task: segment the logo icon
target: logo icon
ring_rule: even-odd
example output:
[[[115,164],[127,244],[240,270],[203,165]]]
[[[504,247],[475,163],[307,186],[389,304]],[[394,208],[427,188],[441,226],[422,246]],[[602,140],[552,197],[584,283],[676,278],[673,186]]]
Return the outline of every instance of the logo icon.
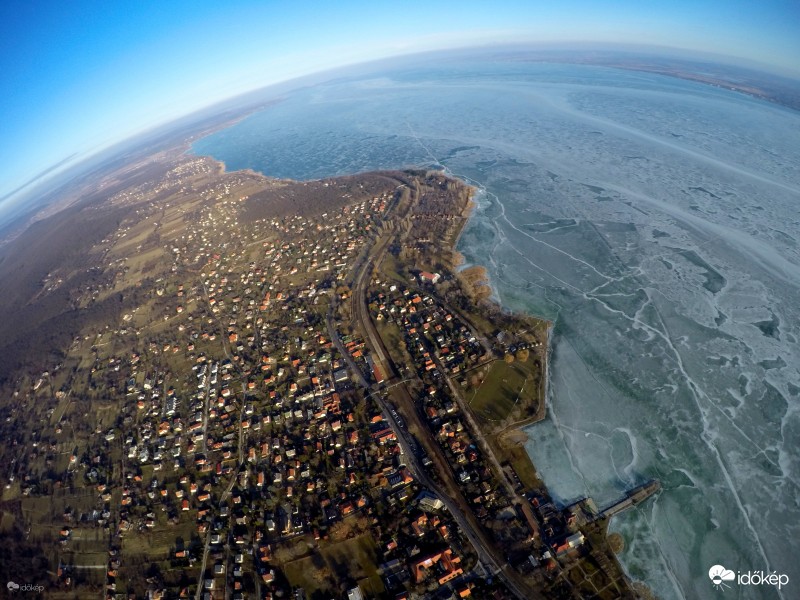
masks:
[[[10,591],[19,590],[20,586],[20,585],[10,580],[7,584],[7,589]]]
[[[731,586],[725,582],[733,581],[736,576],[734,571],[727,569],[721,565],[714,565],[709,570],[708,574],[715,589],[722,590]]]

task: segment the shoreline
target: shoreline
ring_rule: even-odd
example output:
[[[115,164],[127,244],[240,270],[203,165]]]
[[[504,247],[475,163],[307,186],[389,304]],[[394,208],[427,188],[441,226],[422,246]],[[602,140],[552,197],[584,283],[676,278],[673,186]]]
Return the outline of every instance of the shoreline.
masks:
[[[503,458],[502,463],[507,465],[515,473],[529,471],[535,474],[539,485],[525,485],[526,493],[533,492],[550,500],[549,490],[545,482],[541,480],[527,448],[529,437],[526,429],[544,420],[547,415],[547,404],[551,386],[550,381],[554,322],[534,315],[518,312],[504,307],[498,296],[474,298],[465,311],[458,311],[476,331],[482,330],[473,324],[474,319],[488,322],[501,329],[514,324],[525,323],[530,327],[524,329],[529,336],[541,341],[531,356],[540,357],[542,372],[535,414],[523,417],[499,429],[489,429],[478,427],[476,433],[497,453]],[[297,180],[276,178],[252,169],[241,169],[228,171],[226,163],[208,154],[196,154],[192,152],[191,143],[187,141],[181,146],[184,151],[170,158],[198,159],[207,160],[218,166],[218,174],[247,173],[269,182],[291,181],[318,182],[346,177],[356,177],[380,174],[404,173],[408,175],[419,176],[425,173],[437,173],[469,190],[465,205],[454,214],[458,222],[457,228],[442,239],[438,248],[442,255],[434,254],[434,258],[445,259],[447,253],[453,261],[443,270],[455,279],[460,287],[466,287],[464,279],[460,276],[463,257],[457,248],[477,206],[474,197],[482,189],[454,175],[437,170],[402,169],[370,171],[353,175],[327,177],[308,180]],[[634,582],[623,568],[616,555],[608,549],[607,521],[598,535],[596,543],[603,554],[611,558],[616,568],[611,569],[612,576],[618,581],[614,573],[623,574],[624,584],[629,592]],[[470,266],[480,268],[484,277],[470,286],[474,297],[474,287],[484,285],[493,290],[488,269],[477,263]],[[489,363],[502,362],[502,358],[496,357]],[[505,477],[501,471],[498,476]]]
[[[546,419],[546,402],[550,384],[550,363],[552,348],[552,333],[555,323],[548,319],[536,315],[525,313],[520,313],[504,306],[492,283],[488,268],[482,264],[472,262],[468,267],[477,267],[481,269],[484,276],[485,284],[493,291],[492,295],[486,298],[482,298],[476,302],[475,308],[479,309],[482,302],[498,310],[511,319],[532,320],[546,325],[545,332],[543,359],[544,374],[541,393],[541,408],[537,411],[537,415],[517,422],[509,427],[524,434],[524,428]],[[458,180],[468,187],[471,191],[468,203],[462,214],[463,222],[453,237],[451,251],[463,259],[464,255],[457,249],[464,232],[469,224],[477,205],[474,199],[474,195],[484,190],[483,189],[451,173],[444,173],[447,177]],[[454,274],[464,270],[459,268]]]
[[[551,498],[547,483],[541,479],[527,447],[530,438],[526,430],[546,419],[548,402],[551,391],[551,365],[555,322],[532,314],[518,312],[504,306],[498,293],[494,293],[489,297],[477,299],[472,308],[478,311],[483,305],[501,313],[504,317],[513,321],[534,322],[545,325],[543,345],[538,353],[541,357],[543,372],[542,380],[539,390],[539,403],[536,414],[516,421],[498,430],[480,427],[478,432],[495,451],[502,450],[504,444],[523,447],[525,461],[535,473],[541,485],[537,492],[543,492],[547,498]],[[600,552],[610,559],[613,565],[609,571],[618,573],[616,580],[625,588],[624,592],[634,597],[645,596],[652,593],[643,581],[633,579],[620,560],[619,554],[612,549],[609,541],[612,534],[609,530],[611,518],[604,518],[595,525],[594,542]],[[463,257],[457,247],[477,205],[473,198],[480,188],[450,173],[444,173],[448,177],[460,181],[474,191],[470,196],[467,210],[463,213],[464,219],[457,233],[453,237],[451,251]],[[478,263],[470,263],[470,267],[477,267],[481,269],[485,279],[482,283],[494,291],[488,268]],[[580,506],[590,499],[585,498],[561,510],[566,510]],[[508,461],[509,466],[514,470],[514,465]],[[454,269],[452,274],[457,275],[458,271]]]
[[[303,183],[303,190],[315,187],[329,189],[325,206],[335,206],[345,195],[327,182],[352,180],[367,185],[368,180],[400,176],[410,190],[431,190],[435,193],[400,195],[399,202],[383,215],[385,220],[377,230],[378,238],[397,235],[397,241],[409,241],[408,254],[398,258],[398,263],[408,267],[403,276],[413,286],[420,267],[441,271],[446,282],[437,287],[420,283],[427,294],[446,297],[443,308],[457,307],[452,314],[461,318],[479,339],[475,352],[478,361],[471,363],[481,370],[507,366],[503,358],[524,342],[525,357],[513,368],[530,367],[529,375],[536,383],[527,388],[524,396],[520,386],[512,391],[520,402],[507,414],[515,419],[500,431],[488,431],[484,425],[470,425],[474,440],[485,449],[486,482],[493,487],[506,487],[508,501],[525,515],[518,513],[518,538],[490,537],[493,557],[496,552],[500,564],[511,559],[503,557],[505,551],[514,551],[513,572],[508,574],[510,585],[518,580],[543,590],[566,583],[560,576],[544,580],[554,573],[543,568],[530,571],[523,559],[528,555],[544,561],[543,551],[552,551],[564,532],[539,534],[544,522],[532,498],[547,498],[546,486],[535,482],[535,466],[525,447],[525,440],[498,451],[495,439],[527,437],[523,428],[546,417],[546,394],[549,387],[549,364],[552,323],[527,314],[508,312],[496,299],[476,296],[474,286],[489,277],[486,268],[468,287],[453,264],[462,235],[474,215],[476,187],[452,176],[430,171],[391,171],[385,170],[321,179]],[[135,165],[149,164],[167,177],[182,166],[195,164],[204,175],[198,175],[203,186],[232,179],[253,179],[249,184],[273,186],[286,182],[252,170],[228,170],[224,162],[211,156],[191,154],[188,139],[140,160]],[[486,420],[462,401],[469,382],[464,377],[466,372],[443,367],[439,362],[438,367],[450,386],[450,376],[456,385],[451,387],[454,399],[462,405],[465,418],[475,415],[477,423]],[[104,192],[84,207],[107,208],[111,211],[130,211],[141,203],[153,201],[148,197],[115,202]],[[477,522],[478,513],[466,504],[466,495],[462,501],[470,523],[483,538],[503,528],[494,512],[488,521]],[[90,184],[97,185],[130,175],[132,167],[128,166],[105,173]],[[559,569],[586,558],[586,551],[560,557]],[[605,571],[614,586],[625,589],[612,566]],[[311,208],[318,197],[305,190],[299,197]],[[302,207],[296,203],[291,206],[292,213],[302,213]],[[276,205],[266,204],[274,212]],[[514,478],[515,468],[521,475]]]
[[[302,182],[307,183],[338,179],[342,177],[357,177],[378,174],[406,173],[418,176],[424,173],[437,173],[469,189],[468,201],[455,218],[461,220],[458,229],[447,236],[442,248],[447,251],[452,259],[452,266],[446,269],[463,286],[465,282],[459,275],[467,268],[479,268],[485,276],[478,282],[492,291],[491,295],[475,299],[466,314],[458,311],[473,326],[468,313],[481,311],[482,306],[489,309],[489,319],[498,318],[504,323],[515,322],[544,325],[542,345],[538,353],[541,357],[543,373],[539,394],[540,401],[535,414],[518,420],[497,431],[477,430],[484,442],[505,456],[509,448],[521,448],[527,468],[534,473],[540,485],[530,489],[537,489],[548,499],[552,499],[547,483],[542,480],[527,447],[530,437],[526,430],[546,420],[548,399],[551,389],[551,363],[553,351],[553,331],[556,323],[548,319],[505,307],[492,284],[488,268],[477,262],[466,265],[465,257],[457,248],[477,206],[475,195],[481,192],[482,188],[444,169],[421,169],[412,167],[396,169],[376,170],[304,180],[274,177],[250,168],[228,171],[226,163],[208,154],[196,154],[192,152],[191,144],[187,142],[185,156],[211,160],[219,166],[222,174],[239,173],[248,173],[270,182]],[[633,578],[609,545],[609,526],[611,519],[603,521],[599,530],[595,532],[593,545],[600,553],[609,558],[614,566],[609,571],[618,575],[615,579],[632,596],[643,591],[646,582]],[[566,510],[584,503],[585,498],[561,509]],[[515,461],[521,461],[520,452],[514,452]],[[517,474],[512,463],[507,459],[505,463]],[[526,471],[526,466],[519,470]]]

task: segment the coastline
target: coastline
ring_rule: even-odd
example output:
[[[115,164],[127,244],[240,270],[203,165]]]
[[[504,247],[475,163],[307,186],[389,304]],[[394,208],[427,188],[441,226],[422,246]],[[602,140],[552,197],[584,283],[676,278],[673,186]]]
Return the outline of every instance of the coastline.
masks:
[[[545,405],[545,409],[549,418],[543,423],[539,423],[539,427],[535,428],[531,426],[520,426],[519,429],[522,429],[533,441],[528,443],[528,449],[530,452],[531,462],[536,463],[536,466],[543,470],[543,476],[550,484],[551,491],[558,494],[562,480],[558,469],[548,469],[548,463],[551,462],[546,456],[541,455],[543,446],[540,446],[540,439],[543,435],[545,428],[549,429],[554,417],[558,418],[562,417],[562,412],[569,401],[565,390],[564,381],[569,379],[573,375],[572,370],[572,363],[562,361],[567,353],[567,346],[568,340],[562,336],[566,335],[562,332],[561,327],[562,323],[559,323],[559,339],[557,340],[559,345],[557,349],[554,347],[556,342],[553,331],[549,332],[547,339],[545,368],[544,387],[542,398]],[[530,294],[538,295],[540,292],[533,290],[520,290],[519,295],[506,283],[510,281],[514,286],[521,281],[517,277],[511,278],[505,275],[510,271],[500,272],[497,267],[491,266],[491,272],[490,283],[501,287],[502,292],[499,297],[493,299],[501,304],[504,303],[510,303],[516,308],[525,312],[526,308],[525,303],[533,309],[533,313],[540,312],[549,316],[554,320],[557,320],[553,313],[548,312],[548,305],[543,303],[537,305],[536,301],[528,302],[527,296]],[[492,249],[488,241],[485,246],[479,242],[471,233],[472,229],[468,230],[466,234],[462,234],[465,228],[463,228],[458,237],[454,242],[454,248],[459,248],[463,251],[469,252],[476,263],[482,264],[490,266],[490,257],[500,260],[490,253]],[[475,223],[490,224],[489,218],[489,214],[483,215],[484,206],[489,204],[493,199],[486,198],[479,192],[476,197],[479,201],[479,207],[472,215],[472,219],[464,226],[476,227]],[[255,119],[245,121],[243,125],[238,126],[239,129],[245,129],[255,125]],[[538,260],[533,254],[531,248],[520,247],[528,257],[538,261]],[[590,405],[594,399],[589,393],[586,397],[588,401],[584,410],[590,411]],[[509,213],[513,224],[520,224],[516,217],[516,213]],[[578,335],[590,334],[591,329],[587,327],[582,331],[578,330]],[[723,518],[721,531],[729,530]],[[559,425],[572,425],[572,423],[563,419]],[[232,155],[229,159],[229,164],[232,165],[237,162]],[[460,162],[452,161],[453,165],[465,165],[462,159]],[[661,523],[665,522],[664,520],[668,515],[661,513]],[[582,450],[574,455],[579,458],[584,454]],[[265,170],[270,171],[270,165],[264,164]],[[639,558],[634,562],[639,563],[643,562],[644,558]],[[588,390],[590,393],[592,388],[585,386],[581,389]],[[628,560],[623,554],[622,559],[628,565]],[[198,145],[206,146],[206,141],[201,141]],[[612,527],[613,530],[622,521],[618,521]],[[665,506],[659,505],[658,510],[665,510]],[[588,486],[594,493],[597,487]],[[507,202],[501,193],[500,200]],[[560,452],[561,457],[565,456],[562,448]],[[643,537],[650,538],[650,534],[643,534]],[[697,530],[705,532],[701,525]],[[597,265],[600,270],[599,264],[589,260],[593,264]],[[443,158],[444,162],[450,163],[451,161]],[[549,446],[558,450],[559,446]],[[543,310],[539,311],[537,306],[541,306]],[[551,364],[550,360],[559,361]],[[602,416],[602,412],[598,410],[598,414]],[[490,186],[493,191],[497,191],[495,188]],[[577,433],[576,437],[581,436],[581,433]],[[565,246],[566,250],[570,251],[570,248]],[[563,439],[570,440],[571,436]],[[609,205],[603,204],[602,208]],[[653,423],[658,425],[658,420]],[[477,177],[483,180],[483,176]],[[550,382],[550,376],[554,378]],[[523,300],[518,303],[518,299]],[[566,315],[572,319],[571,315]],[[549,397],[552,392],[553,397]],[[596,412],[592,408],[591,412]],[[635,520],[640,520],[637,516]],[[638,573],[634,569],[633,573]],[[654,531],[653,536],[657,535]],[[465,160],[471,160],[469,157]],[[664,437],[659,434],[658,437]],[[459,243],[463,240],[463,244]],[[561,315],[560,319],[565,315]],[[509,431],[513,431],[512,427]],[[669,461],[665,464],[669,465]],[[564,471],[565,475],[568,473]],[[670,498],[663,498],[667,500]]]
[[[501,312],[509,318],[525,321],[532,321],[539,324],[545,324],[545,338],[543,342],[542,364],[544,371],[540,394],[541,406],[536,416],[524,419],[507,428],[508,432],[517,431],[528,437],[523,428],[546,419],[546,401],[550,385],[550,367],[552,336],[554,322],[539,316],[525,313],[518,313],[503,306],[501,299],[496,296],[496,289],[492,284],[488,269],[485,265],[475,263],[469,266],[481,268],[482,277],[479,285],[487,285],[493,292],[491,296],[479,299],[476,303],[475,309],[479,309],[483,303],[492,309]],[[451,250],[454,254],[463,258],[463,254],[457,249],[463,234],[469,224],[477,205],[474,199],[475,194],[480,192],[481,188],[470,183],[449,172],[445,174],[450,178],[458,180],[468,187],[471,191],[468,204],[462,212],[463,221],[453,237]],[[454,274],[462,271],[464,269],[458,269]]]
[[[512,490],[507,496],[524,515],[517,515],[520,524],[529,523],[533,541],[539,528],[529,500],[534,492],[541,498],[547,498],[546,486],[535,481],[535,467],[519,439],[525,436],[523,428],[544,418],[546,412],[552,323],[529,315],[509,313],[494,298],[473,298],[474,302],[461,304],[458,314],[465,315],[466,324],[485,334],[488,348],[494,349],[493,359],[478,366],[487,371],[495,367],[504,368],[503,352],[525,340],[531,344],[531,361],[519,359],[517,364],[540,361],[539,386],[528,388],[527,398],[537,402],[534,414],[517,413],[520,418],[489,434],[482,427],[473,426],[474,440],[487,451],[487,472],[496,472],[491,485]],[[396,206],[388,211],[384,228],[380,228],[379,235],[412,231],[410,242],[420,242],[415,250],[402,260],[407,266],[426,267],[425,257],[429,256],[442,263],[441,273],[452,275],[452,291],[458,296],[464,283],[455,266],[450,265],[458,254],[456,247],[473,214],[475,188],[449,176],[433,175],[428,172],[375,171],[342,178],[327,178],[316,180],[316,186],[332,190],[325,181],[348,179],[365,182],[372,176],[401,175],[410,186],[425,184],[446,191],[447,200],[437,204],[423,195],[411,195],[403,208],[419,209],[413,214],[405,213]],[[228,171],[225,164],[210,156],[176,153],[177,146],[148,157],[147,161],[169,175],[176,167],[197,163],[209,170],[200,178],[212,180],[241,179],[243,175],[252,176],[256,183],[274,183],[282,181],[251,170]],[[545,575],[542,568],[533,572],[519,571],[521,563],[515,561],[511,579],[532,577],[529,582],[548,590],[564,583],[560,579],[544,582]],[[128,209],[147,199],[110,202],[104,193],[96,202],[113,210]],[[470,518],[482,535],[492,535],[492,529],[483,520],[478,527],[477,518],[470,512]],[[106,174],[101,182],[128,175],[130,169],[120,169]],[[552,547],[552,539],[542,540],[540,535],[535,551],[538,558],[543,547]],[[507,438],[512,442],[500,452],[492,438]],[[500,557],[510,548],[501,541],[492,544]],[[517,480],[525,483],[516,485],[507,470],[518,474]],[[452,375],[460,391],[463,376]],[[444,289],[430,287],[424,292],[434,294]],[[468,419],[472,412],[469,408],[463,408],[464,418]],[[615,585],[619,585],[613,571],[608,571]],[[337,192],[328,198],[336,201],[342,193]],[[529,407],[525,402],[520,402],[519,411]],[[449,379],[447,372],[439,363],[439,370]],[[498,328],[506,337],[493,335]],[[488,279],[488,272],[481,267],[484,278]],[[577,555],[569,560],[585,560]],[[473,286],[481,284],[482,279],[473,282]],[[304,182],[311,190],[313,182]],[[461,393],[457,391],[453,394],[457,400]],[[487,340],[494,340],[490,347]],[[423,243],[422,237],[430,238]]]
[[[547,415],[547,406],[551,389],[551,363],[553,351],[553,334],[555,322],[526,313],[518,313],[503,306],[500,297],[495,292],[491,296],[476,299],[473,309],[479,311],[483,308],[488,308],[490,312],[498,312],[511,321],[532,322],[544,324],[544,337],[539,353],[542,363],[543,375],[538,395],[538,406],[535,414],[512,423],[499,430],[486,430],[479,428],[480,433],[494,449],[502,449],[504,442],[524,449],[524,461],[536,474],[539,485],[537,492],[549,499],[549,492],[546,482],[540,479],[533,460],[526,448],[529,437],[526,429],[544,420]],[[616,581],[621,584],[623,597],[653,597],[650,589],[642,582],[632,578],[619,560],[618,552],[622,543],[617,534],[611,534],[608,529],[611,518],[603,518],[594,525],[593,543],[602,555],[611,560],[606,570],[617,575]],[[472,190],[467,208],[462,214],[464,218],[456,234],[452,237],[453,243],[450,250],[458,256],[463,256],[457,249],[463,233],[469,223],[476,205],[473,195],[481,189],[448,172],[447,177],[461,181]],[[493,290],[488,269],[481,264],[470,264],[470,268],[476,267],[482,270],[483,279],[480,283]],[[592,504],[589,498],[572,505],[566,509],[585,511],[584,506],[587,500]],[[454,269],[452,274],[457,276],[460,270]],[[512,471],[515,465],[511,464]]]

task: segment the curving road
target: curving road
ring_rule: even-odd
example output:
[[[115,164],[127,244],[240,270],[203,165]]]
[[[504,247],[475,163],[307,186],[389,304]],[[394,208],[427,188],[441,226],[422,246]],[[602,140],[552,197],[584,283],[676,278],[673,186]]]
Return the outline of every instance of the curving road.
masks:
[[[342,346],[332,320],[333,303],[327,319],[329,333],[335,344],[359,379],[359,383],[375,398],[396,435],[407,458],[409,468],[420,483],[435,493],[442,501],[474,548],[481,564],[501,578],[508,589],[518,598],[523,600],[543,597],[533,588],[505,560],[498,548],[488,540],[456,483],[446,458],[418,413],[416,405],[404,381],[395,382],[388,391],[395,405],[406,420],[408,430],[397,423],[383,395],[374,393],[358,367]],[[380,336],[369,314],[367,303],[367,289],[373,264],[377,264],[393,236],[383,236],[376,241],[368,256],[356,273],[351,298],[354,320],[358,322],[367,339],[369,348],[386,375],[387,380],[397,379],[397,373]],[[442,483],[434,482],[419,462],[409,430],[417,432],[417,438],[432,460]]]

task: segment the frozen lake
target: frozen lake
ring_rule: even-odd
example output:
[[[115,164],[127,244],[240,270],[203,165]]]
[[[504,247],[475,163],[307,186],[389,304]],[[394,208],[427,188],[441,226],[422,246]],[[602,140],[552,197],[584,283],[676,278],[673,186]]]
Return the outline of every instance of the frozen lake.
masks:
[[[225,161],[229,169],[252,168],[272,176],[305,179],[376,169],[436,164],[480,187],[478,207],[459,245],[468,261],[487,265],[498,298],[507,307],[555,319],[548,420],[529,429],[529,451],[555,497],[565,502],[589,494],[602,506],[626,488],[658,476],[664,485],[663,493],[640,508],[616,518],[611,526],[627,540],[622,562],[632,577],[646,581],[662,599],[716,598],[707,575],[709,567],[785,572],[800,586],[800,347],[800,114],[721,89],[664,77],[597,67],[497,62],[451,63],[341,81],[288,94],[281,103],[196,143],[193,150]],[[777,598],[773,588],[733,586],[725,598]],[[782,597],[799,597],[791,586]]]

